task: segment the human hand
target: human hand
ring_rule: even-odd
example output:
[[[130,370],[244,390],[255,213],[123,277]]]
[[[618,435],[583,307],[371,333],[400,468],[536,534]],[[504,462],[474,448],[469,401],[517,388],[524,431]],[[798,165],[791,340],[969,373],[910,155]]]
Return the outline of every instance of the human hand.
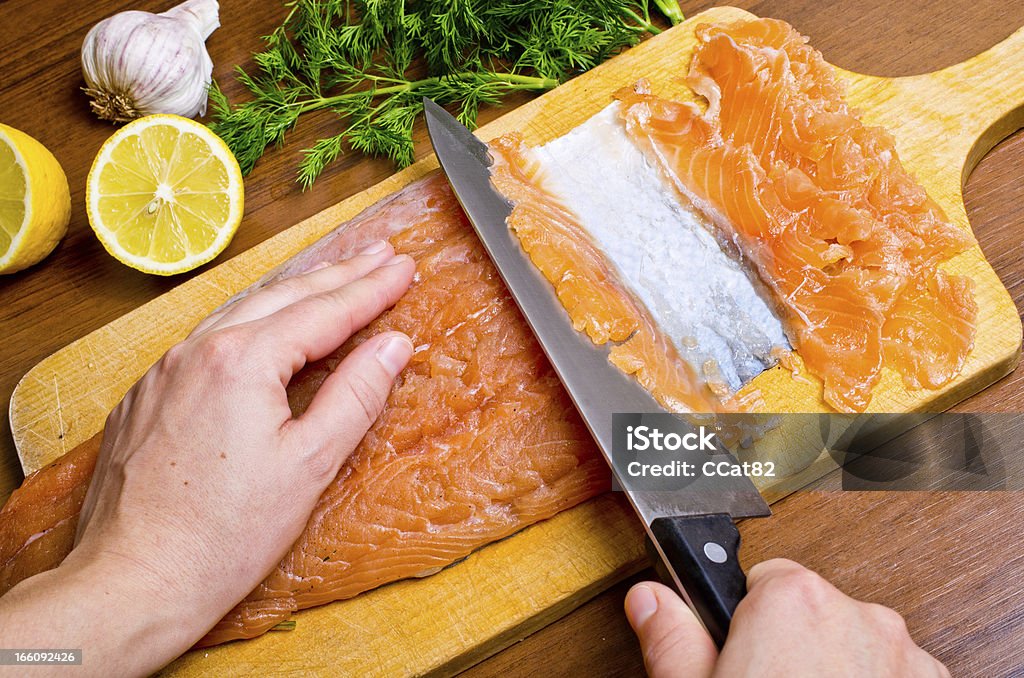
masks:
[[[415,266],[408,256],[398,256],[383,242],[350,260],[268,286],[204,321],[186,340],[174,347],[132,388],[107,419],[99,462],[80,517],[76,547],[61,568],[89,569],[112,589],[120,614],[145,626],[160,624],[159,638],[145,637],[150,669],[162,666],[194,643],[273,569],[301,533],[318,498],[381,411],[394,379],[412,355],[412,343],[401,333],[386,333],[365,341],[345,358],[323,385],[303,416],[292,418],[284,387],[305,363],[324,357],[396,301],[410,285]]]
[[[720,653],[695,616],[675,592],[661,584],[646,582],[632,586],[625,603],[627,616],[640,641],[647,669],[652,678],[705,678],[709,676],[814,676],[896,676],[949,677],[946,668],[912,641],[902,617],[889,608],[851,599],[817,574],[791,561],[777,558],[752,566],[747,577],[748,592],[736,610],[726,642]]]

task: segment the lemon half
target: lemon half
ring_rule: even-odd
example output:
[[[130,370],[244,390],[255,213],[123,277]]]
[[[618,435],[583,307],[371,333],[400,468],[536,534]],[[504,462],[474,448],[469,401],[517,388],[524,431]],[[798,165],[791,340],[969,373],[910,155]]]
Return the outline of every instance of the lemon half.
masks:
[[[87,206],[90,224],[107,251],[124,264],[148,273],[171,275],[191,270],[215,258],[230,242],[242,219],[244,200],[243,180],[239,165],[225,143],[207,127],[185,117],[160,114],[141,118],[119,129],[105,143],[94,161],[88,177]]]
[[[0,273],[14,273],[38,262],[51,252],[66,232],[70,218],[71,202],[67,179],[59,163],[51,153],[35,139],[11,127],[0,124]]]

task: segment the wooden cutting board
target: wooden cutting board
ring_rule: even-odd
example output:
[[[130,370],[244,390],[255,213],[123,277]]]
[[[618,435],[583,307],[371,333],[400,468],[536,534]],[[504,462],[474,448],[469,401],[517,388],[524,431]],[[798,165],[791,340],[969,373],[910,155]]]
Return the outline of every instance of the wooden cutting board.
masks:
[[[450,673],[466,667],[558,617],[643,564],[642,532],[619,496],[606,495],[485,548],[431,578],[391,584],[349,600],[297,614],[297,630],[187,654],[166,670],[187,675],[221,675],[273,670],[310,674],[383,674]],[[47,358],[25,376],[11,397],[11,426],[24,470],[35,470],[99,431],[108,411],[155,360],[213,308],[272,268],[371,204],[438,167],[431,157],[204,273]],[[849,84],[848,100],[861,109],[867,123],[884,125],[894,134],[902,160],[957,223],[969,227],[961,195],[962,182],[989,148],[1024,123],[1024,29],[969,61],[928,75],[889,79],[840,71]],[[696,24],[751,16],[735,8],[717,8],[703,13],[483,127],[478,134],[485,140],[516,129],[532,144],[543,143],[570,130],[606,105],[615,90],[646,76],[656,93],[685,100],[694,96],[681,82],[694,42]],[[948,270],[974,278],[979,310],[977,343],[961,376],[939,392],[905,392],[895,374],[887,373],[874,394],[873,411],[944,410],[1010,372],[1019,357],[1022,324],[1010,297],[977,247],[948,263]],[[786,371],[773,368],[754,380],[773,411],[823,412],[819,384],[794,381]],[[830,456],[801,455],[795,445],[779,445],[768,454],[791,474],[786,480],[763,483],[761,489],[771,502],[832,468]]]

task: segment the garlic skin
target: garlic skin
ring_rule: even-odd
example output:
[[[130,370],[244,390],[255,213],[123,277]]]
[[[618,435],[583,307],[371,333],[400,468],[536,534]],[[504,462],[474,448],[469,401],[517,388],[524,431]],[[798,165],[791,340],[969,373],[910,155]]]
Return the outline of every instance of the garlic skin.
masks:
[[[213,65],[204,42],[220,24],[218,0],[187,0],[181,4],[161,14],[138,11],[126,11],[107,18],[92,28],[85,38],[81,53],[83,74],[87,87],[82,89],[92,100],[89,106],[102,119],[117,122],[125,122],[153,113],[175,114],[190,118],[205,114]]]

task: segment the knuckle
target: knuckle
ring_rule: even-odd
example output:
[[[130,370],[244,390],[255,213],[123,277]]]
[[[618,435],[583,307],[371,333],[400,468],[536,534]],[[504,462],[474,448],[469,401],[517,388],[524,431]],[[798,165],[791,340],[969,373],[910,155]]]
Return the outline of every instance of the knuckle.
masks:
[[[909,639],[909,634],[905,620],[900,614],[890,608],[881,605],[873,604],[869,604],[869,614],[874,625],[886,636],[893,640],[898,640]]]
[[[350,335],[359,329],[360,324],[357,320],[357,310],[355,306],[347,296],[342,296],[343,301],[340,305],[340,309],[336,304],[334,311],[338,319],[340,333],[346,336]]]
[[[233,366],[243,357],[251,342],[242,337],[239,333],[229,329],[204,335],[196,344],[197,357],[205,369],[220,373]]]
[[[765,591],[766,597],[770,597],[775,604],[788,607],[796,605],[812,611],[827,610],[834,591],[829,583],[819,575],[810,570],[801,568],[789,571],[771,580],[768,584]]]
[[[376,285],[373,290],[375,307],[381,311],[391,306],[395,301],[397,295],[394,289],[394,283],[390,284],[384,284]]]
[[[333,322],[339,336],[348,336],[355,331],[355,309],[342,289],[336,292],[309,297],[310,312],[305,316],[311,319],[319,319],[319,322]]]
[[[113,432],[118,429],[125,414],[125,411],[128,406],[126,402],[132,393],[129,392],[107,415],[104,426],[104,430]]]
[[[671,624],[653,634],[642,643],[642,652],[645,666],[650,674],[657,674],[659,668],[664,669],[680,640],[685,637],[679,624]]]
[[[374,284],[370,287],[371,299],[371,303],[376,307],[388,305],[389,297],[389,286],[383,281],[374,281]]]
[[[363,375],[357,373],[350,376],[347,381],[352,398],[363,418],[363,422],[367,427],[374,422],[385,405],[385,394]]]
[[[758,588],[751,591],[741,599],[736,609],[734,617],[736,621],[751,619],[769,618],[777,613],[779,609],[779,597],[772,592],[763,588]]]
[[[303,298],[308,292],[308,284],[299,277],[289,277],[281,280],[267,288],[266,292],[280,295],[284,298],[293,300]]]
[[[338,466],[334,455],[324,445],[316,445],[307,449],[302,456],[302,463],[306,476],[323,483],[327,482],[336,475]]]
[[[773,558],[768,560],[760,561],[749,568],[747,575],[747,580],[750,587],[753,590],[761,586],[763,582],[767,582],[784,574],[791,571],[805,569],[794,561],[782,558]]]
[[[337,318],[337,336],[341,339],[346,339],[350,337],[362,328],[363,323],[359,322],[356,309],[350,304],[345,304],[340,308],[335,311]]]
[[[173,369],[187,360],[188,349],[187,342],[181,342],[169,348],[162,358],[160,362],[161,367],[165,369]]]

